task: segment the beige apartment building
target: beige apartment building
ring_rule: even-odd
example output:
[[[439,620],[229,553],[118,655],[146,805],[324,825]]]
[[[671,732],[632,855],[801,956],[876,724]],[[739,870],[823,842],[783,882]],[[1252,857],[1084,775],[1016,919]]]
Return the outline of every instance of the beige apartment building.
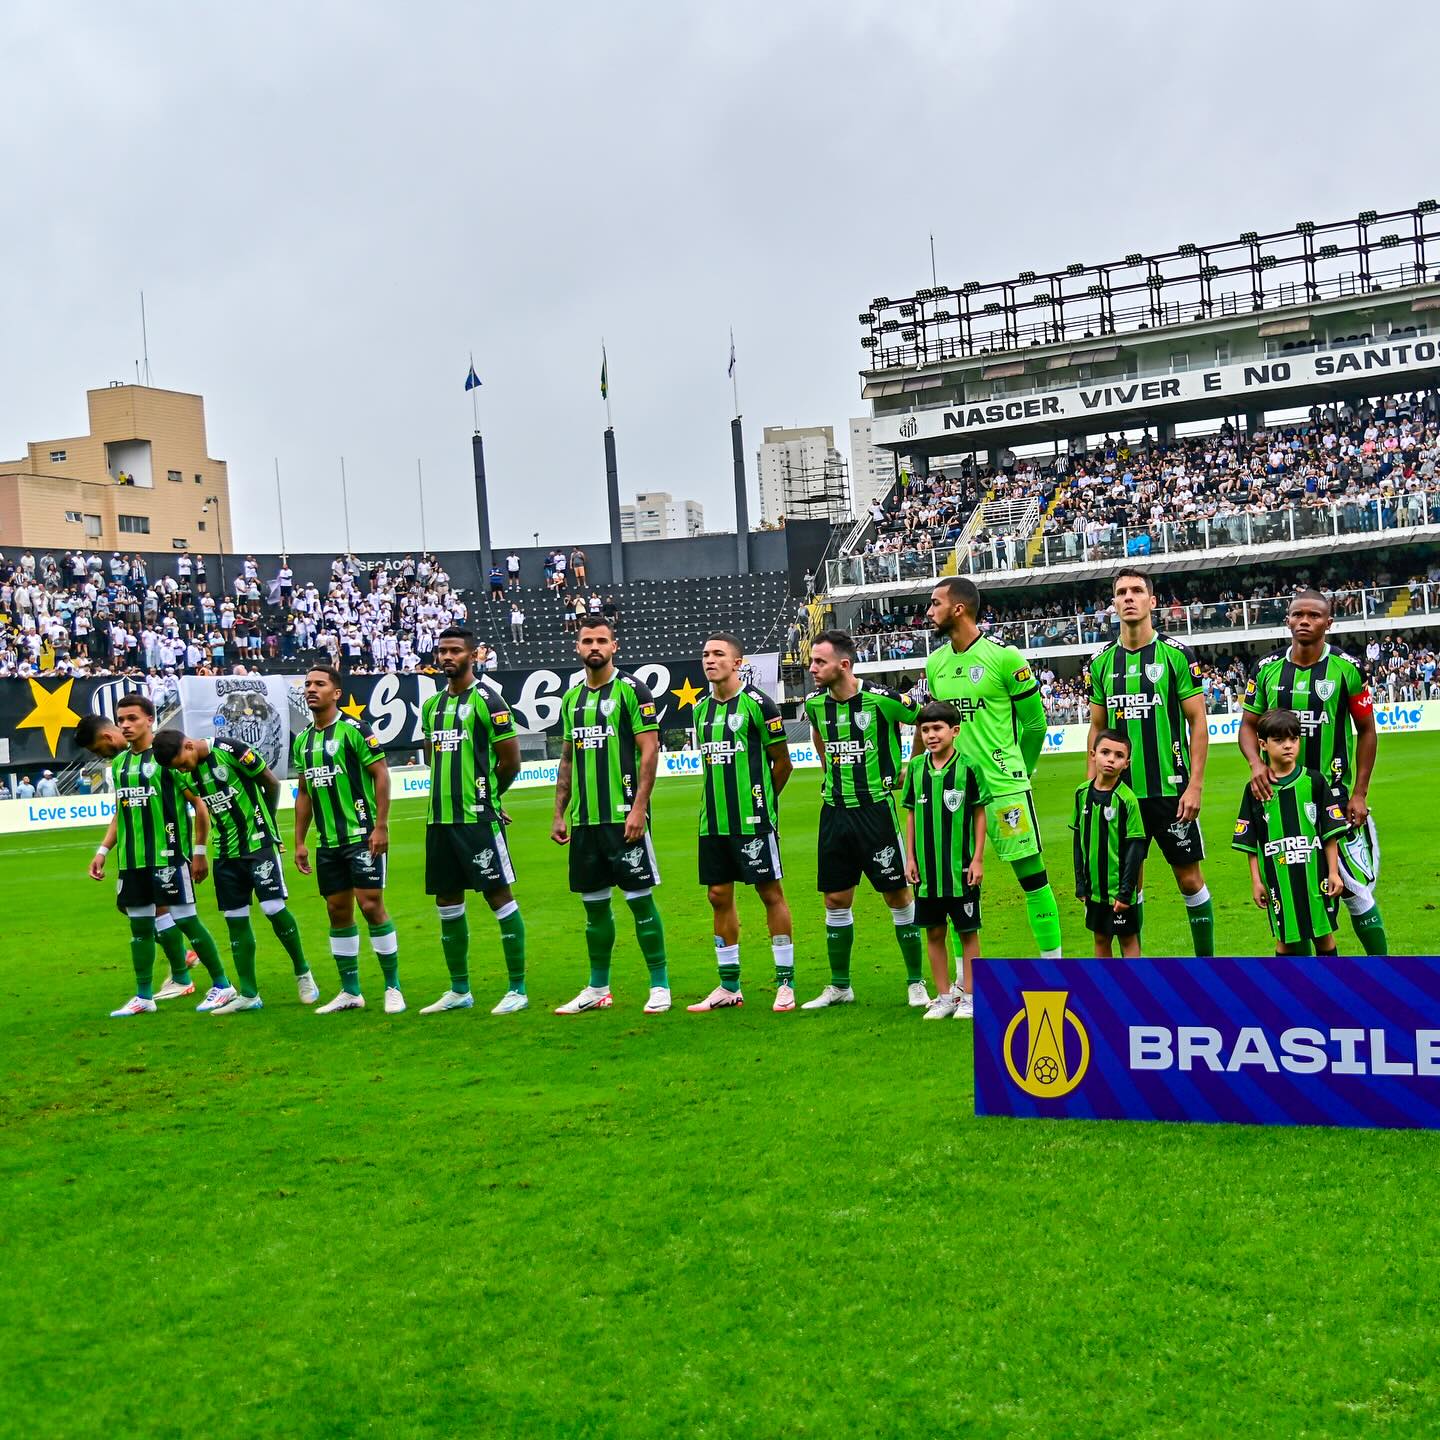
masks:
[[[203,397],[137,385],[117,383],[87,392],[89,434],[31,442],[24,458],[0,462],[0,552],[11,552],[20,547],[134,552],[188,549],[211,553],[232,550],[230,498],[226,463],[208,456]]]

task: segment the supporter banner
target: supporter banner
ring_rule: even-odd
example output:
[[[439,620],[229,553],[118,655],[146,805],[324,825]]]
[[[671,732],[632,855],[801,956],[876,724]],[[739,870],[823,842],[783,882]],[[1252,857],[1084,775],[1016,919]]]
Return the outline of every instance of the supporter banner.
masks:
[[[108,790],[100,793],[28,800],[0,800],[0,834],[107,824],[114,812],[113,800]],[[428,797],[430,787],[428,768],[416,765],[391,767],[392,797],[397,800]],[[700,752],[688,750],[661,752],[658,779],[688,776],[697,777],[700,773]],[[558,774],[558,760],[523,762],[512,789],[554,787]],[[819,768],[819,755],[809,744],[791,744],[789,750],[795,768]],[[295,791],[293,783],[281,787],[280,810],[293,807]]]
[[[290,676],[241,676],[185,677],[179,681],[179,711],[175,722],[187,735],[207,739],[223,735],[256,750],[277,775],[288,776],[291,735],[309,723],[309,715],[303,704],[298,680]]]
[[[1023,1117],[1440,1128],[1440,960],[1434,957],[1252,958],[1035,961],[981,960],[976,964],[975,1113]]]
[[[872,444],[899,447],[915,441],[1003,430],[1030,422],[1060,422],[1139,411],[1149,414],[1201,399],[1237,397],[1237,403],[1262,409],[1282,399],[1284,391],[1372,375],[1383,388],[1391,375],[1403,384],[1420,373],[1440,367],[1440,340],[1421,338],[1286,357],[1281,360],[1233,364],[1149,379],[1119,380],[897,415],[877,416],[872,423]]]

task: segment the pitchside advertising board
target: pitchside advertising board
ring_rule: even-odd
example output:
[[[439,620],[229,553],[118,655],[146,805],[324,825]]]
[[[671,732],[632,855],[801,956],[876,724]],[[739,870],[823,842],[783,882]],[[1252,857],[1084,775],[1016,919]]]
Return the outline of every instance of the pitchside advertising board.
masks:
[[[1423,374],[1440,366],[1440,339],[1424,338],[1368,346],[1346,347],[1274,361],[1234,364],[1146,379],[1118,380],[891,416],[876,416],[871,427],[873,444],[903,446],[905,442],[974,435],[1036,421],[1060,423],[1090,417],[1097,419],[1138,410],[1151,414],[1199,400],[1231,398],[1260,407],[1282,403],[1286,391],[1327,383],[1373,380],[1383,386],[1392,376],[1397,386],[1412,387]]]
[[[1440,1129],[1440,960],[1432,957],[1266,957],[1248,958],[1053,961],[981,960],[976,965],[975,1100],[977,1114],[1033,1118],[1150,1120]]]

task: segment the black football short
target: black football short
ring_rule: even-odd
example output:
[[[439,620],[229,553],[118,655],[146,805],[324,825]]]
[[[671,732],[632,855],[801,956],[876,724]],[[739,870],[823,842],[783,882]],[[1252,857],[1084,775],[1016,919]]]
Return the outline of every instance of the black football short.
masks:
[[[602,823],[573,827],[568,847],[570,891],[581,894],[594,893],[616,887],[629,893],[652,888],[660,883],[658,863],[648,830],[639,841],[626,841],[623,823]]]
[[[738,882],[750,885],[783,879],[778,832],[752,835],[712,835],[699,837],[699,882],[705,886],[724,885]]]
[[[1122,938],[1139,935],[1139,912],[1133,904],[1126,911],[1118,912],[1111,906],[1091,901],[1086,901],[1086,928],[1093,934],[1100,936]]]
[[[1157,844],[1165,861],[1172,866],[1199,863],[1204,857],[1203,835],[1198,820],[1182,821],[1178,818],[1179,796],[1142,798],[1139,802],[1140,814],[1145,832],[1147,854],[1151,840]]]
[[[469,890],[490,894],[513,883],[515,875],[502,823],[497,820],[428,825],[426,830],[425,893],[434,896],[457,895]]]
[[[915,922],[923,928],[936,928],[951,924],[960,935],[981,930],[980,892],[978,888],[967,888],[962,896],[925,897],[917,895],[915,899]]]
[[[894,811],[888,802],[880,802],[858,807],[821,805],[817,861],[817,889],[824,894],[840,892],[856,887],[863,875],[882,894],[905,888],[904,851]]]
[[[194,890],[188,859],[181,859],[177,864],[151,868],[121,870],[117,879],[117,908],[123,912],[155,906],[160,908],[194,904]]]
[[[387,856],[374,857],[370,853],[367,840],[333,848],[317,849],[314,867],[320,895],[328,896],[358,889],[379,890],[385,887]]]
[[[267,847],[251,855],[232,858],[217,858],[213,863],[212,872],[217,902],[222,913],[249,908],[252,899],[262,903],[275,900],[284,901],[288,896],[282,861],[273,848]]]

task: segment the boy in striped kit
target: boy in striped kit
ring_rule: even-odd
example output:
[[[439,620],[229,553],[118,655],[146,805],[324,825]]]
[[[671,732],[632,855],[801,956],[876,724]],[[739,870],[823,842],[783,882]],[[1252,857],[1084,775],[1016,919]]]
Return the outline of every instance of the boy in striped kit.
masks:
[[[1140,803],[1133,789],[1121,779],[1133,760],[1130,738],[1116,730],[1102,729],[1095,738],[1090,756],[1094,775],[1076,788],[1071,824],[1077,898],[1086,903],[1086,927],[1093,933],[1095,958],[1112,958],[1114,940],[1119,939],[1122,958],[1140,956],[1140,878],[1148,840]]]
[[[920,743],[907,769],[902,803],[907,813],[907,875],[915,890],[915,921],[924,928],[936,995],[925,1014],[924,1019],[973,1018],[973,962],[980,950],[982,860],[986,831],[986,811],[980,800],[977,776],[955,749],[962,724],[958,710],[947,702],[930,702],[919,711],[916,734]],[[952,987],[949,965],[948,930],[952,924],[961,940],[961,976]]]

